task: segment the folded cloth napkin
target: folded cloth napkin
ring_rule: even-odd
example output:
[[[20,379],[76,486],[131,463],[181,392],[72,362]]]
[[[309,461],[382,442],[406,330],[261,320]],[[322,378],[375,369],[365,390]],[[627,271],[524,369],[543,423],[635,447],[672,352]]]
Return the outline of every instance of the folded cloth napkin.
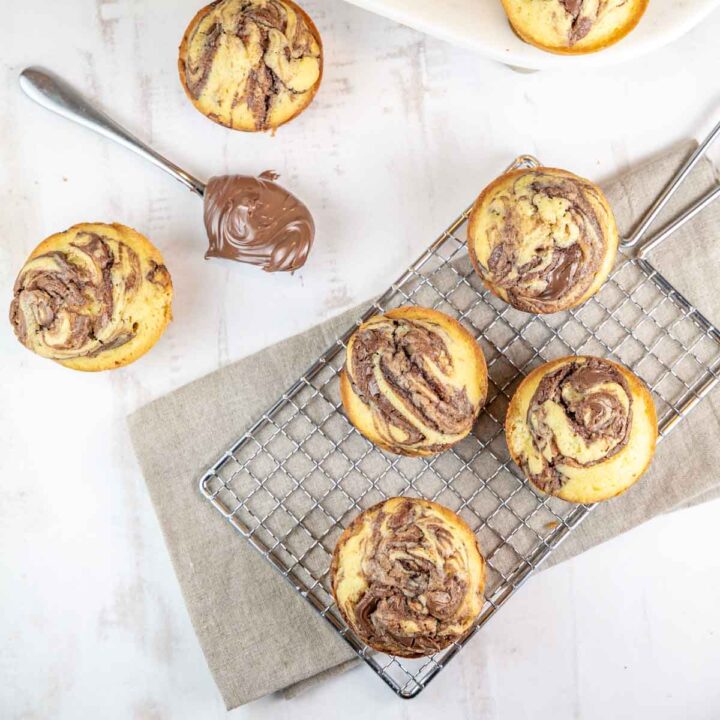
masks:
[[[348,668],[356,656],[342,639],[200,495],[197,482],[204,471],[359,315],[360,309],[354,309],[311,330],[219,370],[143,407],[128,418],[132,439],[192,621],[212,673],[228,709],[281,689],[291,694],[322,677]],[[720,396],[713,392],[660,447],[650,471],[630,492],[597,508],[551,556],[545,566],[565,560],[661,513],[720,496],[720,482],[716,468],[720,467]],[[720,296],[715,289],[720,260],[720,205],[711,206],[654,252],[652,262],[714,322],[720,322]],[[695,146],[689,141],[604,185],[624,236]],[[696,167],[659,223],[672,217],[715,183],[713,166],[705,160]]]

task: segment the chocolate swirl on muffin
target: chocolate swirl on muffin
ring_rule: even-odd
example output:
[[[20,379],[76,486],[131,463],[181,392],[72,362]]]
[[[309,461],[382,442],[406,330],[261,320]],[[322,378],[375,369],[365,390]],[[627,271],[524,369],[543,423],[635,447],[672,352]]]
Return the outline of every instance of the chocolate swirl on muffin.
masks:
[[[597,51],[619,40],[632,30],[639,21],[648,4],[648,0],[503,0],[503,4],[513,29],[524,40],[543,49],[561,53],[575,54]]]
[[[581,39],[586,36],[596,21],[600,10],[599,4],[592,2],[585,2],[585,0],[559,0],[560,5],[562,6],[569,17],[570,25],[567,31],[567,41],[570,46],[574,45]]]
[[[587,467],[603,462],[617,453],[626,445],[632,420],[633,399],[626,380],[615,366],[600,358],[592,358],[583,362],[572,362],[545,376],[540,382],[531,400],[527,416],[527,420],[533,442],[546,463],[540,472],[530,472],[530,478],[536,486],[547,492],[559,489],[565,481],[561,466]]]
[[[17,337],[24,345],[37,354],[79,369],[102,369],[107,360],[113,366],[131,361],[144,343],[144,333],[161,332],[169,318],[173,284],[158,252],[141,236],[130,229],[117,225],[79,225],[50,238],[38,247],[19,273],[10,310],[10,320]],[[146,325],[144,318],[154,310],[152,303],[157,298],[159,316]],[[127,354],[123,350],[126,345],[135,346]]]
[[[637,377],[621,365],[602,358],[579,356],[558,359],[536,369],[520,384],[511,402],[506,422],[506,436],[511,454],[531,482],[541,491],[576,502],[593,502],[614,496],[627,489],[644,471],[653,455],[657,433],[657,424],[653,402],[648,390]]]
[[[199,110],[216,122],[235,129],[250,131],[273,129],[293,118],[308,105],[316,93],[322,75],[322,50],[318,31],[304,11],[290,0],[218,0],[200,11],[189,25],[180,48],[179,68],[181,80],[189,97]]]
[[[345,620],[364,643],[377,650],[402,657],[418,657],[433,654],[462,638],[474,622],[483,604],[484,562],[473,534],[461,519],[446,508],[428,501],[408,498],[392,498],[362,513],[343,534],[335,549],[331,568],[333,593]]]
[[[213,257],[227,259],[259,266],[268,272],[297,270],[304,265],[313,243],[315,229],[312,216],[304,204],[274,181],[277,176],[267,171],[258,177],[234,175],[211,178],[207,185],[204,198],[204,219],[209,242],[206,258]]]
[[[440,452],[469,434],[485,398],[487,383],[484,360],[476,343],[458,323],[438,312],[419,308],[401,308],[383,315],[374,317],[362,325],[349,341],[345,369],[341,382],[343,401],[351,419],[359,429],[378,445],[393,452],[405,454],[430,454]]]
[[[519,310],[535,313],[551,313],[576,305],[590,297],[604,281],[613,264],[618,244],[617,230],[611,210],[601,191],[593,184],[565,171],[547,168],[510,172],[491,184],[476,201],[469,220],[468,249],[475,268],[489,289]]]
[[[443,434],[452,435],[467,432],[474,419],[475,410],[468,399],[466,389],[458,389],[438,379],[434,368],[445,374],[452,372],[453,362],[443,338],[434,327],[415,321],[382,318],[360,330],[355,338],[348,360],[349,371],[353,381],[353,388],[365,404],[372,406],[385,436],[390,441],[389,426],[401,427],[407,434],[407,444],[417,444],[426,438],[417,425],[424,424]],[[382,393],[376,374],[381,376],[384,383],[402,399],[403,407],[399,409]]]

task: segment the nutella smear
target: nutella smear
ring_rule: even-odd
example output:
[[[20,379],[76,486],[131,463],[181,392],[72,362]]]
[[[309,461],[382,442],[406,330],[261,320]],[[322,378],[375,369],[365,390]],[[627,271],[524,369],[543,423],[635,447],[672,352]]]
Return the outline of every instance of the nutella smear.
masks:
[[[313,219],[307,207],[298,199],[274,181],[278,176],[268,170],[258,177],[235,175],[213,177],[208,182],[204,198],[204,220],[210,244],[205,256],[232,260],[259,266],[267,272],[292,272],[303,266],[313,243],[315,230]]]

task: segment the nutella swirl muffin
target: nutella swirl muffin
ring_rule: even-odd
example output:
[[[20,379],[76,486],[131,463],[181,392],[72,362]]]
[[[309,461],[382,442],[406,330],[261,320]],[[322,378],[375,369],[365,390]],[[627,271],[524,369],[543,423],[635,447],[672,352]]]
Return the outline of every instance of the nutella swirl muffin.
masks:
[[[377,651],[408,658],[430,655],[463,638],[473,625],[482,608],[485,579],[485,563],[473,533],[463,520],[447,508],[426,500],[396,497],[374,506],[359,515],[343,533],[334,550],[331,567],[332,590],[338,607],[347,624],[364,643]]]
[[[416,456],[438,454],[469,434],[487,396],[487,369],[482,351],[472,336],[455,320],[440,312],[420,307],[401,307],[370,319],[361,325],[348,342],[346,362],[340,380],[341,397],[348,418],[362,434],[381,448],[393,453]]]
[[[294,118],[307,107],[316,94],[321,80],[323,60],[320,36],[310,17],[291,0],[217,0],[198,12],[189,25],[180,46],[179,63],[180,78],[187,95],[198,110],[217,123],[236,130],[259,131],[274,129]]]
[[[542,167],[508,172],[492,182],[480,195],[473,206],[468,225],[468,250],[474,267],[490,291],[519,310],[532,313],[553,313],[584,303],[602,286],[614,264],[618,246],[618,235],[613,213],[602,191],[594,184],[563,170]]]
[[[46,239],[34,250],[17,276],[10,311],[10,320],[17,337],[26,347],[39,355],[76,370],[95,371],[120,367],[133,361],[150,349],[160,336],[171,318],[172,282],[160,252],[143,236],[125,225],[80,224]]]
[[[561,358],[538,367],[523,380],[512,399],[506,418],[506,438],[511,455],[535,487],[544,492],[571,502],[592,503],[608,499],[624,492],[645,472],[653,457],[657,436],[657,420],[652,397],[644,384],[624,366],[602,358],[579,356]]]
[[[648,4],[648,0],[501,0],[513,29],[521,39],[541,49],[563,54],[578,54],[598,51],[620,40],[638,24]]]

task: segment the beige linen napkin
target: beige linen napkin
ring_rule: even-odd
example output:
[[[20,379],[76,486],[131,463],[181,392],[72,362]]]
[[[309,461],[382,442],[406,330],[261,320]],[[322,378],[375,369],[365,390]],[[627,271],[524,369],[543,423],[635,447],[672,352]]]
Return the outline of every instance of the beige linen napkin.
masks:
[[[228,709],[281,689],[290,694],[323,676],[345,669],[355,656],[348,646],[199,494],[197,481],[207,467],[288,387],[325,348],[359,316],[356,308],[301,335],[292,338],[198,380],[142,408],[128,418],[132,439],[200,645]],[[720,466],[720,398],[716,392],[703,402],[660,447],[650,472],[625,496],[599,506],[551,557],[546,565],[569,558],[660,513],[719,496],[720,484],[716,469]],[[720,203],[716,203],[658,249],[652,258],[660,270],[714,321],[720,323],[720,297],[715,290],[720,261]],[[694,147],[686,142],[605,186],[624,236]],[[664,217],[669,218],[715,183],[712,166],[705,160],[698,165]]]

